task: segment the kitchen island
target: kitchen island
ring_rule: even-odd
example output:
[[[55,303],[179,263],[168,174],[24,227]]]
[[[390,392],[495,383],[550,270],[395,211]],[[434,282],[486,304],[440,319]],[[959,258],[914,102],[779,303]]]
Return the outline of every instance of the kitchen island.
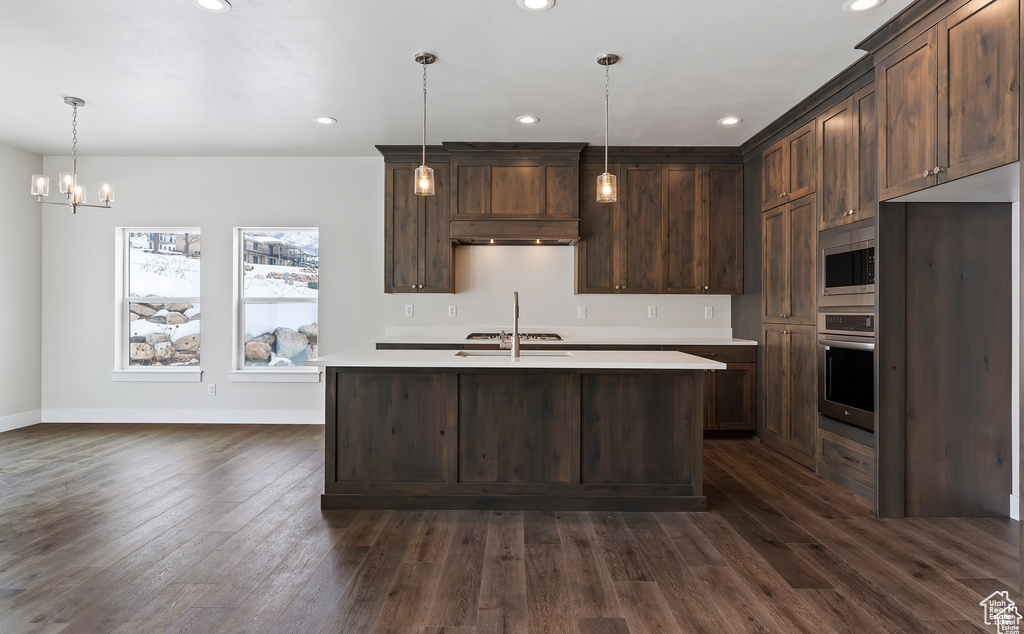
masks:
[[[704,370],[723,370],[726,365],[676,351],[525,351],[515,360],[506,351],[376,350],[327,355],[315,362],[326,369],[326,474],[322,508],[447,508],[602,510],[706,510],[701,478]]]

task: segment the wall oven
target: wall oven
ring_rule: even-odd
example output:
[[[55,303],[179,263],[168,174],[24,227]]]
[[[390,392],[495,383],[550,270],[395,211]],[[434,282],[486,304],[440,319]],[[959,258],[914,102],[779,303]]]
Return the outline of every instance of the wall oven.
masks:
[[[875,287],[875,228],[873,224],[865,225],[859,223],[845,228],[822,233],[820,240],[821,254],[819,276],[819,306],[873,306]]]
[[[820,414],[874,432],[875,374],[875,319],[873,313],[818,313],[818,410]]]

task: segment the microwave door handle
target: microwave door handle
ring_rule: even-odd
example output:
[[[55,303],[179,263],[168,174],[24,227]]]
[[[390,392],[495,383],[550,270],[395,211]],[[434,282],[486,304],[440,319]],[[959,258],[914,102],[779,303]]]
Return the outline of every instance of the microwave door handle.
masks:
[[[819,343],[823,345],[849,349],[875,351],[875,344],[872,342],[855,342],[839,340],[835,339],[819,338]]]

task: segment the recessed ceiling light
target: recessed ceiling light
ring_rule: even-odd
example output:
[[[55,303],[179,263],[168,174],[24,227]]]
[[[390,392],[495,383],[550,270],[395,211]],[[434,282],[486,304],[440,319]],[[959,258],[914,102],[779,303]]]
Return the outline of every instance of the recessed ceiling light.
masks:
[[[743,120],[742,118],[734,116],[728,116],[718,120],[719,125],[729,126],[736,125],[742,122]]]
[[[321,124],[327,125],[332,124],[338,122],[335,118],[327,116],[317,116],[313,118],[314,122]]]
[[[516,121],[522,124],[532,124],[538,122],[539,118],[535,116],[531,115],[524,115],[516,117]]]
[[[553,7],[555,3],[555,0],[517,0],[518,7],[528,11],[544,11]]]
[[[886,0],[848,0],[843,6],[843,10],[849,12],[859,12],[873,9],[883,4]]]
[[[231,10],[231,4],[226,0],[196,0],[198,6],[208,11],[216,13],[225,13]]]

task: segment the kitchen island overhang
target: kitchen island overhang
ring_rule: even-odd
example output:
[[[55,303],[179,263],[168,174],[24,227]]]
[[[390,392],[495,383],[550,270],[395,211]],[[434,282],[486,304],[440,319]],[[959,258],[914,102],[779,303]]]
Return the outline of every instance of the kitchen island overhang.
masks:
[[[401,508],[541,510],[706,510],[701,471],[705,371],[725,369],[725,364],[677,352],[649,351],[553,351],[547,354],[526,354],[515,360],[506,355],[470,354],[431,350],[374,350],[328,355],[315,362],[326,369],[325,487],[321,508]]]

